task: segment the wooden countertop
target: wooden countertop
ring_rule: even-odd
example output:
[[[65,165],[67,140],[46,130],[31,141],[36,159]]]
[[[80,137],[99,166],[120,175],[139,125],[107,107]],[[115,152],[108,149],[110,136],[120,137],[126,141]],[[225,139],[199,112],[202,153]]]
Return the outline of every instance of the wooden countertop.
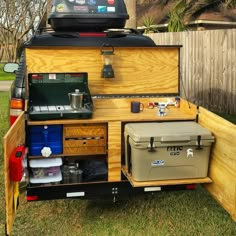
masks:
[[[186,106],[182,106],[181,108],[177,108],[173,106],[169,106],[166,110],[166,116],[159,116],[157,108],[150,109],[145,106],[144,110],[139,113],[131,113],[129,104],[131,104],[129,100],[125,99],[125,102],[120,101],[119,105],[117,105],[117,101],[111,100],[104,100],[102,101],[96,101],[94,105],[94,112],[92,118],[88,119],[62,119],[54,120],[38,121],[34,121],[30,120],[27,124],[32,125],[57,124],[64,124],[89,123],[119,121],[123,122],[136,121],[140,122],[145,121],[170,121],[175,120],[179,121],[184,120],[195,120],[196,116],[191,108],[186,108]]]

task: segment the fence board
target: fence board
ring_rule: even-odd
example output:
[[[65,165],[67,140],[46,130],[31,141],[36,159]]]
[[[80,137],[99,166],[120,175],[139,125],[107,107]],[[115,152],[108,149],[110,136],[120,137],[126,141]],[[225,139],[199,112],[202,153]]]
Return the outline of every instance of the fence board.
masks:
[[[224,29],[222,30],[188,31],[184,32],[170,32],[150,34],[149,35],[155,42],[158,45],[182,45],[180,61],[181,65],[181,73],[184,89],[185,87],[187,98],[191,101],[213,111],[224,112],[230,114],[236,114],[236,68],[235,64],[236,58],[236,29]],[[181,96],[185,97],[184,90],[181,86]]]

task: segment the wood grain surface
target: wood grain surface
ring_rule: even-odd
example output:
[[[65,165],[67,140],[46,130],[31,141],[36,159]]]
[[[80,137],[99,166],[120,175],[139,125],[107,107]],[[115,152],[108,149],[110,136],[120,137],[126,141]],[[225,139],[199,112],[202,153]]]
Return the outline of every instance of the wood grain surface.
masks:
[[[9,235],[15,218],[16,216],[16,208],[13,206],[17,203],[14,202],[14,195],[18,190],[18,182],[14,182],[10,180],[10,172],[9,163],[10,157],[16,147],[22,144],[24,144],[25,140],[25,119],[24,112],[22,112],[20,116],[17,119],[17,120],[11,128],[11,130],[5,135],[3,139],[4,153],[4,164],[5,186],[5,191],[6,213],[6,231]]]
[[[113,67],[115,74],[115,78],[109,79],[101,78],[101,71],[103,67],[102,58],[100,51],[100,48],[84,48],[70,47],[60,48],[53,47],[49,48],[26,48],[26,61],[28,73],[36,73],[77,72],[88,72],[89,83],[89,87],[91,94],[177,94],[179,91],[179,66],[178,62],[179,56],[179,48],[160,48],[156,47],[150,48],[115,48]]]

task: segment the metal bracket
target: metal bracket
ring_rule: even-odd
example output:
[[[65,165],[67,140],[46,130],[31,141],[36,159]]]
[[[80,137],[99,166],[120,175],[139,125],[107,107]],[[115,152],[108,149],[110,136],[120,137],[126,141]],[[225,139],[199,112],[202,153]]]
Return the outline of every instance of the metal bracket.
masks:
[[[197,106],[196,120],[196,123],[198,123],[199,119],[200,111],[199,110],[199,106]]]
[[[118,187],[113,187],[112,190],[112,195],[114,195],[113,200],[114,204],[117,200],[118,191]]]
[[[112,189],[112,193],[113,195],[117,195],[118,193],[118,187],[113,187]]]

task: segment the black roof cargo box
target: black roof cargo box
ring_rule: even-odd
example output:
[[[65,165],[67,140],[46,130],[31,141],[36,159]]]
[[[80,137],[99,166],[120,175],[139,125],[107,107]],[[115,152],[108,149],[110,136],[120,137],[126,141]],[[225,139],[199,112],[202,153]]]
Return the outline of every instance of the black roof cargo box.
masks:
[[[48,22],[55,31],[87,31],[85,32],[92,31],[96,32],[114,28],[123,28],[127,19],[129,18],[125,4],[123,0],[54,0],[52,6],[51,12],[49,15]]]

